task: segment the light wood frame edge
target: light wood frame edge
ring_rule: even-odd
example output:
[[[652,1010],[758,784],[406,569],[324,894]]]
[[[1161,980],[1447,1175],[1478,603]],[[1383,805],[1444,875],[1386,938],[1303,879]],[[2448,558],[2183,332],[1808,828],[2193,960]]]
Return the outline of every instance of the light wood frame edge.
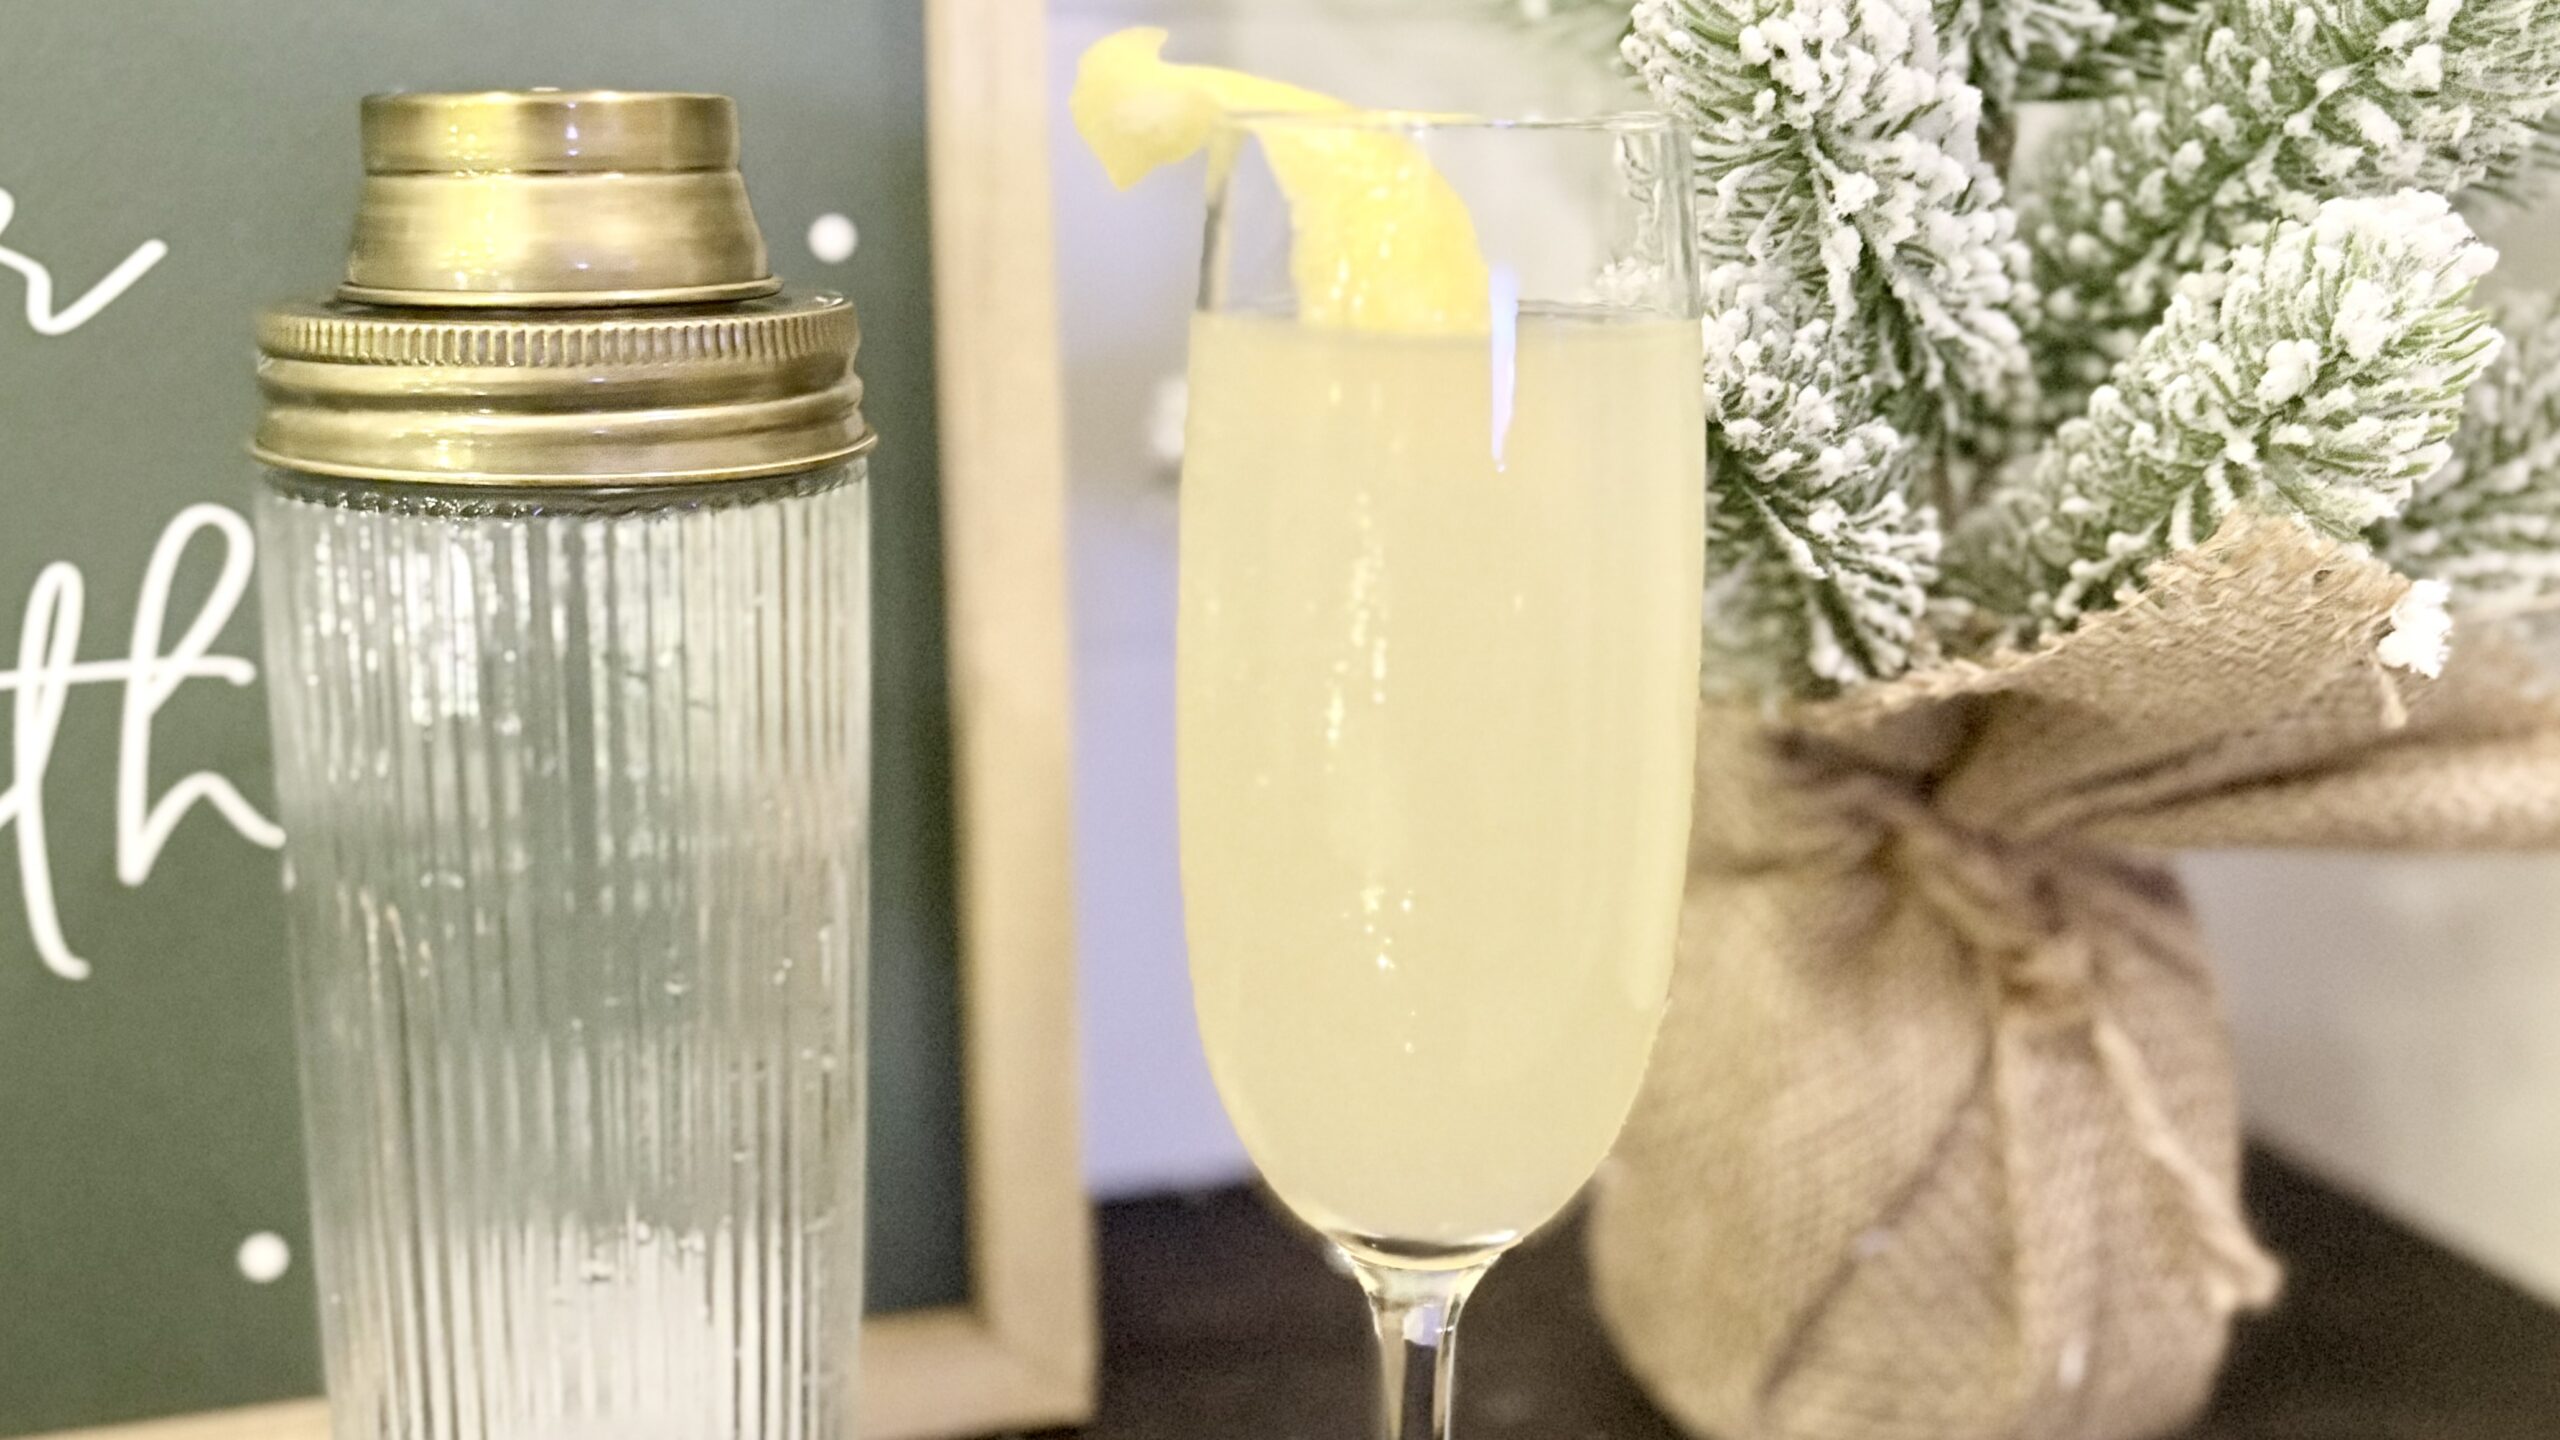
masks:
[[[892,1315],[866,1324],[863,1335],[864,1440],[922,1440],[1068,1422],[1084,1417],[1090,1388],[1050,1369],[1056,1358],[1002,1343],[976,1306]],[[331,1440],[327,1402],[315,1398],[174,1416],[55,1434],[41,1440]]]
[[[1027,1355],[994,1339],[985,1317],[973,1306],[894,1314],[865,1324],[862,1340],[864,1381],[863,1440],[923,1440],[1072,1421],[1083,1414],[1083,1391],[1065,1388],[1060,1377],[1043,1370],[1041,1356]],[[332,1440],[326,1401],[314,1398],[158,1418],[53,1434],[36,1440]]]
[[[1090,1211],[1082,1183],[1073,935],[1063,445],[1046,141],[1044,20],[1039,0],[925,0],[931,205],[958,879],[972,1293],[969,1305],[886,1316],[862,1327],[863,1440],[933,1440],[1079,1422],[1091,1414],[1098,1352]],[[34,1440],[330,1440],[326,1402],[314,1398],[64,1432]]]
[[[973,1293],[968,1309],[894,1317],[865,1344],[865,1435],[880,1440],[917,1440],[1081,1421],[1092,1413],[1098,1345],[1090,1207],[1082,1183],[1073,924],[1064,455],[1047,142],[1045,19],[1041,0],[925,0],[930,182],[959,876]]]

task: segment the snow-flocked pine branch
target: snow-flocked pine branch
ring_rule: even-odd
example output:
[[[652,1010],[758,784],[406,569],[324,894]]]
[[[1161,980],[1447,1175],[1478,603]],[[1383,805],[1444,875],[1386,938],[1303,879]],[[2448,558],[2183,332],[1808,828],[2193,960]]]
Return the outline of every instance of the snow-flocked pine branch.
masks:
[[[1624,53],[1660,104],[1690,121],[1696,139],[1701,260],[1708,268],[1738,263],[1806,301],[1794,315],[1828,320],[1832,342],[1894,403],[1885,417],[1914,444],[1929,450],[1954,416],[2012,407],[2028,373],[2022,337],[2012,314],[2028,263],[1998,178],[1977,153],[1981,94],[1965,81],[1963,56],[1943,53],[1927,0],[1641,0]]]
[[[2467,388],[2496,351],[2499,336],[2470,301],[2473,282],[2496,259],[2440,195],[2407,190],[2396,195],[2327,201],[2308,221],[2280,221],[2263,244],[2243,246],[2179,286],[2162,319],[2024,474],[1971,515],[1955,535],[1948,561],[1949,590],[2008,641],[2028,644],[2124,599],[2154,559],[2207,538],[2229,512],[2243,506],[2298,516],[2329,535],[2356,538],[2406,506],[2414,485],[2446,462]]]
[[[2065,419],[2153,324],[2182,278],[2214,263],[2231,246],[2255,243],[2277,219],[2303,220],[2326,197],[2381,194],[2410,186],[2453,194],[2511,165],[2535,145],[2538,128],[2560,97],[2560,0],[2216,0],[2173,48],[2166,75],[2105,101],[2060,140],[2025,205],[2038,297],[2029,326],[2048,421]]]
[[[2376,527],[2375,548],[2406,574],[2449,582],[2457,608],[2480,612],[2511,612],[2548,608],[2560,594],[2560,307],[2541,298],[2503,306],[2497,315],[2508,344],[2471,390],[2448,462],[2421,483],[2405,513]]]
[[[1705,327],[1711,484],[1707,544],[1712,576],[1708,677],[1717,687],[1802,693],[1899,674],[1925,649],[1923,620],[1940,541],[1935,514],[1903,494],[1907,449],[1889,424],[1874,418],[1870,388],[1845,370],[1828,317],[1797,321],[1786,315],[1785,283],[1730,264],[1708,278],[1711,312]]]
[[[1938,19],[1925,0],[1642,0],[1624,54],[1662,105],[1689,120],[1697,140],[1700,261],[1708,277],[1708,384],[1714,457],[1708,558],[1721,580],[1710,640],[1742,672],[1797,692],[1897,675],[1926,649],[1922,621],[1940,540],[1934,512],[1913,492],[1915,477],[1934,469],[1958,417],[2020,405],[2027,379],[2025,347],[2012,315],[2026,262],[1997,178],[1976,153],[1981,97],[1938,43]]]
[[[2004,110],[2021,101],[2095,98],[2121,90],[2142,78],[2162,74],[2163,56],[2176,36],[2195,18],[2197,0],[1960,0],[1941,20],[1945,43],[1968,50],[1972,58],[1970,77],[1994,109]]]

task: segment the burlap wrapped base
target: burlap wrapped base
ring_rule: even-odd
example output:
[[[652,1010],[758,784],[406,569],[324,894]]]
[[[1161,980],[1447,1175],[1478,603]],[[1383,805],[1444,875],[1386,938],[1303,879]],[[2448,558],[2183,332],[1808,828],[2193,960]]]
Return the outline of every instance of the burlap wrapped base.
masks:
[[[2238,1135],[2229,1059],[2209,970],[2179,888],[2147,851],[2184,846],[2524,847],[2560,843],[2560,710],[2494,636],[2458,636],[2455,663],[2439,682],[2385,672],[2373,656],[2408,583],[2373,560],[2283,520],[2245,518],[2155,570],[2144,597],[2031,654],[1943,668],[1775,717],[1711,710],[1702,723],[1690,878],[1674,994],[1644,1095],[1596,1194],[1591,1244],[1600,1310],[1629,1365],[1671,1415],[1719,1440],[2131,1440],[2176,1429],[2208,1396],[2234,1312],[2273,1298],[2278,1270],[2252,1239],[2237,1204]]]

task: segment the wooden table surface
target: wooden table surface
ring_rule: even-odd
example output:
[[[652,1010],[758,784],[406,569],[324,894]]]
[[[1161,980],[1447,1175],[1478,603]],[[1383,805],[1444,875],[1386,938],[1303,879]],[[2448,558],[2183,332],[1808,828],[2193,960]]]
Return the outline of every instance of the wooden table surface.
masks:
[[[2560,1313],[2280,1161],[2253,1155],[2247,1189],[2265,1241],[2289,1263],[2288,1295],[2273,1313],[2243,1323],[2215,1406],[2187,1440],[2553,1440],[2560,1435]],[[1366,1440],[1370,1351],[1357,1289],[1329,1268],[1314,1243],[1249,1190],[1113,1204],[1101,1213],[1105,1372],[1099,1416],[1077,1435],[1099,1440]],[[1673,1440],[1680,1435],[1619,1368],[1590,1310],[1576,1229],[1570,1222],[1502,1261],[1471,1304],[1465,1323],[1458,1422],[1461,1440]]]

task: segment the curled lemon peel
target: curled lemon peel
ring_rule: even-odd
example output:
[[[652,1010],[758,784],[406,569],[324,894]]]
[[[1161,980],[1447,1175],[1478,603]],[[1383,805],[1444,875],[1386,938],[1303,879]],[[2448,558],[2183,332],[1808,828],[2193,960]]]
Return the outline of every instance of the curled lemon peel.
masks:
[[[1290,260],[1300,319],[1313,326],[1399,333],[1483,333],[1489,324],[1488,274],[1466,206],[1414,141],[1386,126],[1296,126],[1279,119],[1253,129],[1287,204],[1293,233]],[[1344,113],[1354,108],[1329,96],[1278,81],[1218,67],[1172,63],[1161,58],[1167,31],[1135,26],[1106,36],[1083,53],[1068,108],[1076,127],[1115,185],[1124,188],[1201,150],[1228,116]]]

